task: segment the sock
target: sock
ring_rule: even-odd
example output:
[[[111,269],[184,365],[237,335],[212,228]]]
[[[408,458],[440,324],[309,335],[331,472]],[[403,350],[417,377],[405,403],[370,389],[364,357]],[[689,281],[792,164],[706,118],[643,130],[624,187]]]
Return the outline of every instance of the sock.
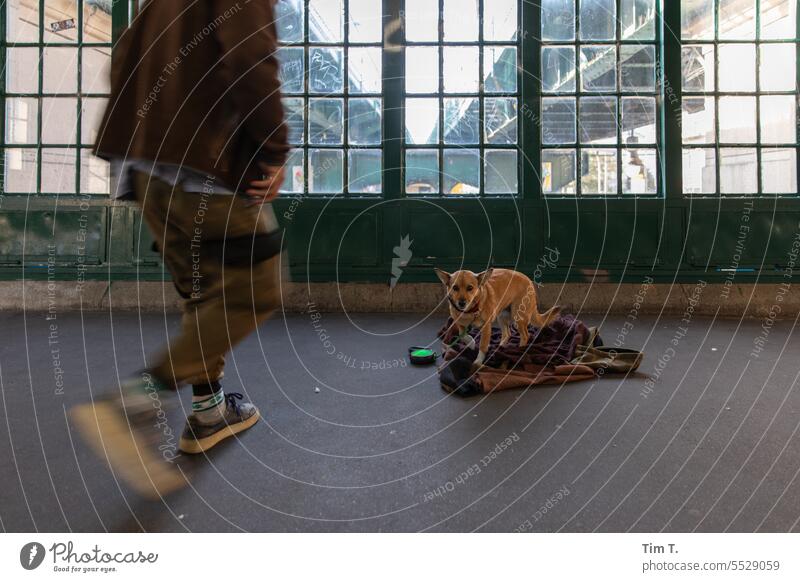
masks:
[[[219,381],[215,381],[208,384],[201,384],[193,385],[192,410],[194,416],[200,424],[215,424],[222,420],[225,407],[225,399],[222,387]]]

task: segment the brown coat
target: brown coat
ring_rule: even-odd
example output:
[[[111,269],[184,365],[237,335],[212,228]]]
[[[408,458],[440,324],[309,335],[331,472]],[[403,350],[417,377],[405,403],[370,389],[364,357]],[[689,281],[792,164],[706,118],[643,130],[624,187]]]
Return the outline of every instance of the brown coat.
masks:
[[[215,176],[231,189],[242,191],[263,174],[258,164],[283,165],[288,150],[286,127],[283,123],[272,0],[150,0],[123,33],[115,50],[111,74],[111,96],[99,130],[95,154],[102,158],[120,157],[183,165]]]

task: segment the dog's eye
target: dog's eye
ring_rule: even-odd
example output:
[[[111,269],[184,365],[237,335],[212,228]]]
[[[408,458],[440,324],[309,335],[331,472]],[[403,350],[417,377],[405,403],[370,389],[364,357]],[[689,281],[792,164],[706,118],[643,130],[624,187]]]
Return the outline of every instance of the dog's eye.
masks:
[[[453,291],[459,292],[457,291],[459,291],[459,287],[458,285],[454,285],[453,287]]]
[[[469,292],[473,290],[473,286],[472,285],[468,285],[466,289]]]

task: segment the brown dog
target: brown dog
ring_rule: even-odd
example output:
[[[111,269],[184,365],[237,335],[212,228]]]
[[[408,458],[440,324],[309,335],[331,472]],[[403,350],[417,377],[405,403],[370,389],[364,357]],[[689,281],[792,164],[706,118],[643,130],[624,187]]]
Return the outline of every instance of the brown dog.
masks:
[[[553,307],[542,315],[538,310],[535,284],[524,274],[508,269],[491,268],[480,273],[464,270],[448,273],[439,269],[435,269],[436,274],[445,286],[450,307],[450,313],[460,334],[464,336],[471,327],[479,327],[481,336],[478,356],[475,361],[476,366],[482,366],[489,346],[493,321],[498,320],[501,327],[501,346],[505,345],[510,337],[510,323],[513,321],[519,331],[521,347],[527,345],[529,338],[528,325],[532,324],[540,328],[548,326],[560,313],[560,307]]]

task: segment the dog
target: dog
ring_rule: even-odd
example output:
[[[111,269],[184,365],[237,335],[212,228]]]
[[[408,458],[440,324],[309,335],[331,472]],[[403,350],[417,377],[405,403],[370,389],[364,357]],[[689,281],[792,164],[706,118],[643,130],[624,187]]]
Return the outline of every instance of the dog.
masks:
[[[536,288],[534,284],[526,275],[510,269],[490,268],[480,273],[464,270],[449,273],[439,269],[434,270],[445,287],[451,316],[461,336],[466,335],[474,348],[474,340],[466,334],[471,327],[480,327],[480,341],[478,355],[473,365],[478,368],[483,365],[490,342],[493,322],[498,321],[501,328],[501,339],[500,346],[504,346],[510,338],[510,326],[512,322],[516,325],[520,338],[520,346],[527,345],[529,338],[528,325],[533,324],[541,329],[548,326],[560,314],[560,308],[556,306],[541,314],[538,309]]]

